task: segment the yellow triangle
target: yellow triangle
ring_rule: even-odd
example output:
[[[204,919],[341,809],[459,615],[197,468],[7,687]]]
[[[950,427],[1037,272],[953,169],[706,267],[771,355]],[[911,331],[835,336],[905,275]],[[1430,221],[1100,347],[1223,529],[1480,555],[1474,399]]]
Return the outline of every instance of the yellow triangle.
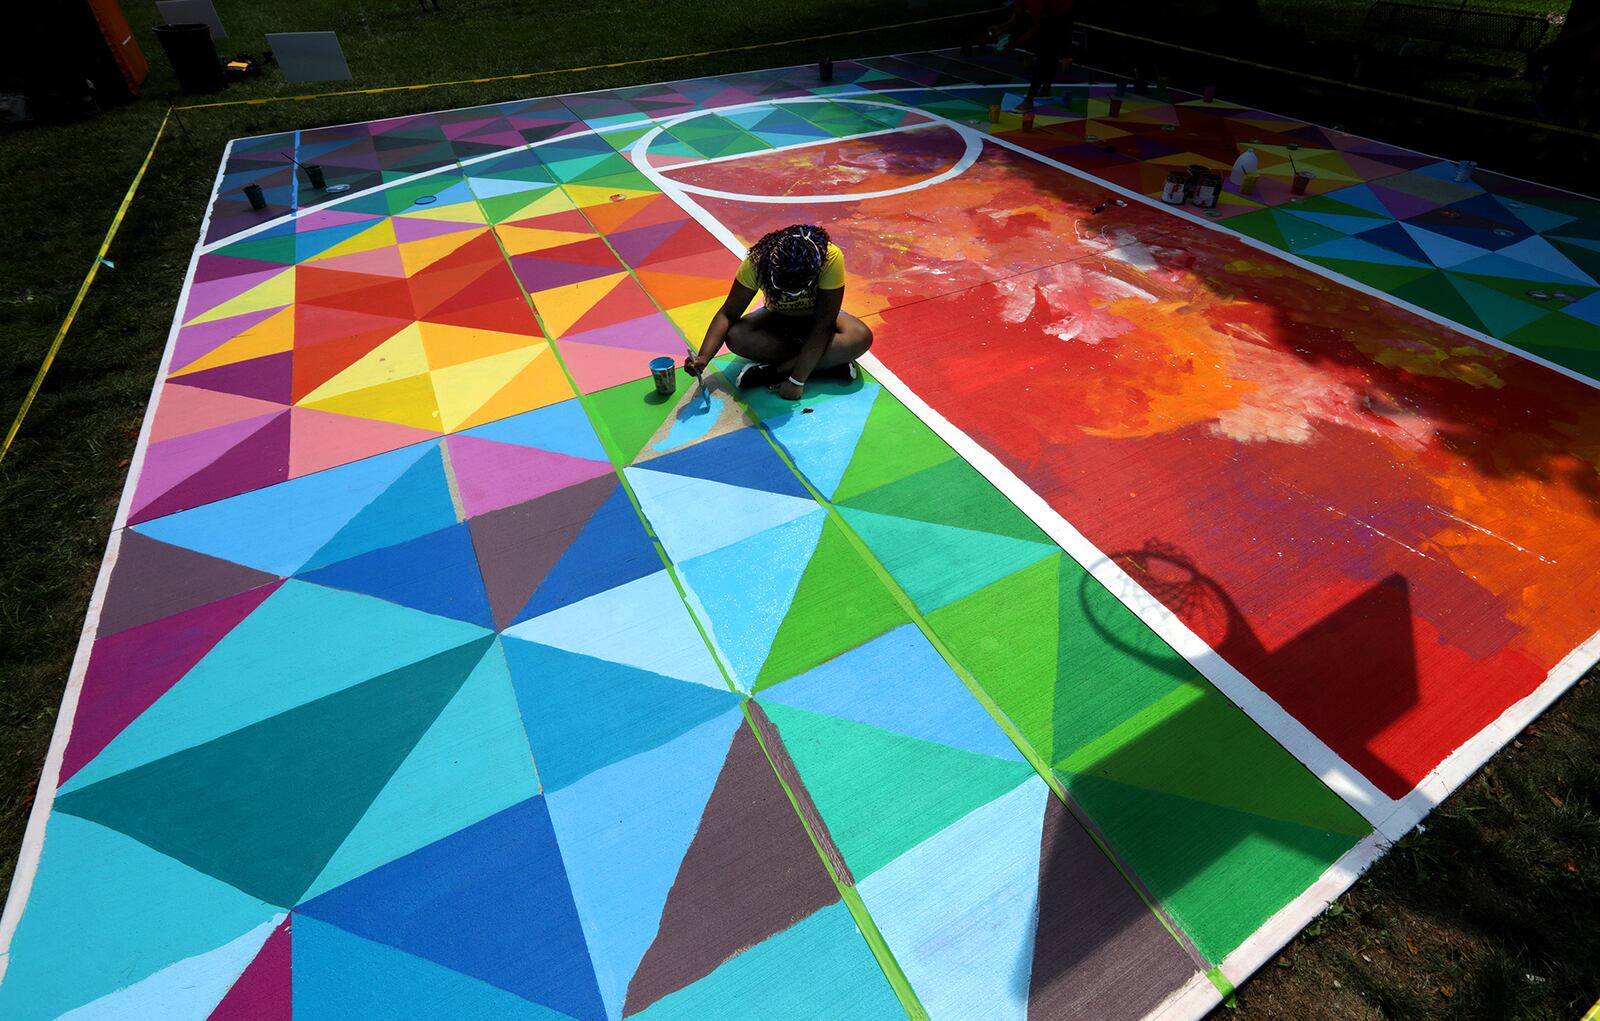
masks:
[[[574,209],[575,205],[560,187],[552,187],[547,189],[536,198],[510,215],[500,217],[501,223],[547,215]]]
[[[566,231],[521,227],[501,223],[495,229],[508,255],[520,255],[588,239],[597,236],[592,232]]]
[[[628,189],[613,187],[599,187],[588,185],[567,184],[563,187],[569,192],[572,200],[582,207],[609,204],[610,202],[658,194],[655,190]]]
[[[259,284],[190,320],[184,325],[194,325],[265,309],[290,305],[295,301],[295,267],[291,266]]]
[[[514,350],[544,343],[542,336],[504,332],[427,322],[418,322],[429,369],[436,370]]]
[[[376,420],[440,432],[440,416],[430,377],[425,374],[341,394],[322,400],[300,402],[302,406],[335,413]]]
[[[540,316],[549,335],[558,338],[610,292],[628,273],[622,272],[538,292],[532,295],[536,310]]]
[[[298,403],[304,406],[319,406],[317,402],[356,391],[384,385],[427,373],[429,368],[418,323],[412,323],[404,328],[318,387]]]
[[[207,369],[293,350],[294,309],[289,306],[242,332],[206,354],[171,374],[174,378]]]
[[[312,263],[339,256],[358,253],[396,244],[396,237],[391,218],[386,217],[367,229],[346,239],[338,244],[319,253],[307,261]]]
[[[547,342],[530,347],[519,349],[437,370],[432,373],[433,391],[437,400],[442,431],[451,432],[458,429],[506,386],[509,379],[526,367],[549,348]]]
[[[428,205],[413,208],[397,215],[412,218],[466,223],[485,224],[486,220],[476,200],[445,205]]]
[[[449,255],[464,245],[480,236],[482,232],[477,230],[466,230],[402,243],[398,246],[401,256],[401,262],[409,276]]]
[[[667,315],[692,343],[698,343],[699,338],[703,337],[712,318],[725,301],[725,296],[718,296],[667,310]]]
[[[531,364],[520,371],[496,394],[460,423],[459,428],[469,428],[570,399],[574,393],[556,357],[550,351],[548,345],[544,345]]]

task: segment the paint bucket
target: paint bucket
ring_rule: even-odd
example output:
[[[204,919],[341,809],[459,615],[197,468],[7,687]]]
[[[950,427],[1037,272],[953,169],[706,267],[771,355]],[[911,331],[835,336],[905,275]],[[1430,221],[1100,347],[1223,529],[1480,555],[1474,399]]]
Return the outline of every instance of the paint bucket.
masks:
[[[1167,176],[1161,197],[1163,202],[1175,205],[1182,205],[1186,199],[1186,190],[1190,175],[1182,171],[1172,171]]]
[[[1243,175],[1240,186],[1240,193],[1246,195],[1254,194],[1259,177],[1258,173],[1247,173]]]
[[[671,356],[661,356],[651,360],[649,366],[657,393],[666,396],[673,394],[676,388],[676,381],[677,361]]]
[[[1306,193],[1307,187],[1310,181],[1315,176],[1310,170],[1300,170],[1295,173],[1293,179],[1291,186],[1291,193],[1298,196]]]
[[[313,189],[322,190],[326,188],[326,183],[322,168],[316,164],[306,164],[301,167]]]
[[[1202,177],[1194,193],[1193,201],[1196,206],[1208,209],[1212,209],[1217,206],[1222,187],[1222,178],[1220,174],[1214,173],[1208,173]]]
[[[1204,87],[1203,96],[1203,103],[1210,103],[1214,101],[1217,89],[1215,85],[1208,85]]]
[[[1025,132],[1032,132],[1035,122],[1035,114],[1030,111],[1023,114],[1022,119],[1022,130]]]
[[[1477,165],[1476,161],[1468,160],[1462,160],[1457,163],[1454,179],[1457,182],[1467,182],[1471,181],[1473,173]]]
[[[267,204],[262,190],[260,186],[256,184],[249,184],[242,190],[250,204],[252,209],[259,211],[267,208]]]
[[[819,62],[819,76],[822,81],[827,82],[833,80],[833,61],[829,58],[825,58]]]
[[[1001,106],[999,103],[992,103],[989,108],[989,119],[991,123],[996,123],[1000,120]]]
[[[1120,116],[1123,104],[1122,98],[1111,98],[1109,105],[1109,109],[1108,116],[1114,118]]]

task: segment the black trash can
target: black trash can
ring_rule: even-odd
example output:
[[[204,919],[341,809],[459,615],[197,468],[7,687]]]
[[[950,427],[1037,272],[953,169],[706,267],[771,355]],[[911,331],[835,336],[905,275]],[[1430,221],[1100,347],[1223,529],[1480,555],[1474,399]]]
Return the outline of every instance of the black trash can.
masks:
[[[218,92],[226,85],[220,61],[207,24],[169,24],[156,26],[154,31],[175,72],[183,92],[187,94]]]

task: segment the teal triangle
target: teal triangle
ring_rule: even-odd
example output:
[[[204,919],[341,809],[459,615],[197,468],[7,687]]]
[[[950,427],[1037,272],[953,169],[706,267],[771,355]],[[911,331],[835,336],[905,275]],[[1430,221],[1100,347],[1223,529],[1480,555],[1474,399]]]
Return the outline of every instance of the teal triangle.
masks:
[[[571,1021],[569,1016],[443,966],[386,945],[373,942],[306,915],[296,915],[292,928],[293,965],[292,973],[294,1021],[348,1021],[353,1018],[381,1018],[385,1021],[433,1021],[440,1018],[492,1018],[507,1021]]]
[[[1399,253],[1359,238],[1343,237],[1300,250],[1297,254],[1307,258],[1316,258],[1355,261],[1397,266],[1420,267],[1424,265]]]
[[[854,454],[874,402],[882,387],[872,382],[852,391],[801,405],[776,404],[762,395],[752,397],[751,402],[762,417],[766,428],[776,437],[795,465],[825,498],[832,498]]]
[[[64,1016],[62,1021],[115,1021],[144,1018],[200,1018],[208,1016],[255,957],[285,915],[278,915],[245,934],[211,951],[178,961],[148,977],[100,998]]]
[[[290,580],[219,642],[201,661],[62,787],[64,793],[219,737],[361,682],[470,642],[487,634],[482,628],[423,613],[370,597]]]
[[[1546,310],[1516,299],[1502,292],[1479,284],[1453,273],[1445,273],[1446,277],[1468,303],[1489,334],[1496,337],[1503,337],[1525,325],[1548,314]]]
[[[1521,221],[1534,231],[1543,233],[1571,222],[1577,218],[1569,214],[1549,209],[1507,196],[1495,195],[1495,199]]]
[[[555,792],[607,765],[665,743],[736,705],[739,698],[731,691],[675,680],[650,672],[517,639],[508,635],[502,640],[535,764],[545,792]]]
[[[137,525],[134,530],[158,540],[286,577],[299,570],[313,554],[404,474],[438,445],[430,441],[274,485]]]
[[[1569,273],[1555,271],[1544,266],[1509,257],[1501,252],[1489,253],[1454,267],[1457,272],[1483,276],[1495,276],[1540,283],[1565,284],[1577,282]]]
[[[1058,547],[995,534],[841,507],[839,511],[923,613],[932,612],[1059,551]]]
[[[270,921],[280,909],[199,872],[106,827],[62,813],[52,813],[47,824],[44,853],[10,946],[5,982],[0,985],[0,1017],[11,1019],[54,1018],[150,975],[171,964],[215,949]]]
[[[1338,201],[1358,208],[1367,210],[1386,219],[1393,219],[1393,214],[1382,201],[1373,193],[1368,185],[1361,184],[1327,193],[1324,197]]]
[[[452,524],[441,530],[369,552],[302,574],[302,579],[337,588],[364,593],[425,612],[466,621],[488,629],[495,626],[468,525]]]
[[[658,930],[666,900],[720,772],[734,733],[744,716],[733,706],[714,718],[660,746],[602,768],[548,797],[548,807],[608,1016],[619,1016],[628,983]]]
[[[540,788],[503,652],[496,647],[486,654],[454,697],[396,771],[307,892],[308,899],[522,801]]]
[[[705,978],[667,996],[632,1017],[642,1021],[697,1021],[726,1015],[729,1004],[759,1003],[762,1021],[814,1021],[818,1019],[887,1019],[904,1017],[905,1012],[843,903],[831,904],[797,924],[730,959]]]
[[[1436,266],[1442,268],[1456,267],[1486,254],[1484,249],[1430,231],[1410,223],[1402,222],[1401,226]]]
[[[1298,253],[1304,249],[1342,236],[1339,232],[1279,210],[1273,210],[1270,215],[1291,252]]]
[[[1346,235],[1358,233],[1372,228],[1377,224],[1373,217],[1311,211],[1293,208],[1286,210],[1289,214]]]
[[[820,538],[827,512],[819,510],[678,565],[704,618],[710,622],[714,640],[741,687],[748,691],[755,681],[794,598],[805,569]]]
[[[396,545],[454,525],[457,519],[444,468],[441,447],[436,443],[431,448],[314,554],[303,569],[312,570],[378,549]]]
[[[54,810],[101,823],[267,902],[290,907],[299,900],[390,778],[493,642],[486,637],[254,724],[59,797]]]

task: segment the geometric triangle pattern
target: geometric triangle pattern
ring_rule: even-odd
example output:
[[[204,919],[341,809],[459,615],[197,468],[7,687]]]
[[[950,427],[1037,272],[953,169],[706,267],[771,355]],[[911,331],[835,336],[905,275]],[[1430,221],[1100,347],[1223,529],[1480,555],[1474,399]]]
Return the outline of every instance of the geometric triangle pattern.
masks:
[[[19,870],[27,909],[8,944],[0,1014],[9,1017],[504,1017],[543,1021],[765,1017],[1140,1017],[1233,953],[1370,832],[1372,826],[1210,684],[877,380],[813,384],[796,404],[730,384],[742,362],[727,355],[668,398],[655,394],[647,362],[685,354],[721,307],[739,257],[723,243],[798,219],[827,224],[850,258],[849,307],[867,316],[894,371],[1053,504],[1095,494],[1073,521],[1135,576],[1252,680],[1328,661],[1313,618],[1252,632],[1260,607],[1191,588],[1175,598],[1143,541],[1167,524],[1149,506],[1192,506],[1208,552],[1242,529],[1276,543],[1230,590],[1317,562],[1293,546],[1244,461],[1367,428],[1383,457],[1347,467],[1364,486],[1446,434],[1454,464],[1495,464],[1498,475],[1451,469],[1423,499],[1375,494],[1372,519],[1428,562],[1465,554],[1507,591],[1559,591],[1592,560],[1585,514],[1553,477],[1593,431],[1572,398],[1588,389],[1466,337],[1437,348],[1441,326],[1408,316],[1356,366],[1324,332],[1338,313],[1325,280],[1265,306],[1246,297],[1282,286],[1235,263],[1204,296],[1171,283],[1218,253],[1266,259],[1239,236],[1414,307],[1577,373],[1600,377],[1600,218],[1591,199],[1488,173],[1457,182],[1452,164],[1367,139],[1166,89],[1116,97],[1108,86],[1065,86],[1022,127],[1013,72],[984,56],[930,53],[837,63],[827,85],[809,67],[724,76],[241,139],[230,145],[139,450],[41,817],[45,848]],[[892,207],[933,240],[1017,182],[997,175],[1018,148],[1150,196],[1175,168],[1228,166],[1247,147],[1261,162],[1253,190],[1225,186],[1208,233],[1135,203],[1109,211],[1090,257],[1084,232],[975,229],[906,270]],[[945,159],[927,113],[966,123],[1008,142],[941,188],[967,192],[947,210],[938,190],[792,209],[703,197],[695,216],[637,167],[639,139],[669,178],[759,190],[772,159],[854,166],[851,154],[904,142],[907,169]],[[1470,622],[1449,652],[1378,658],[1361,674],[1442,677],[1461,702],[1527,678],[1481,664],[1515,641],[1529,663],[1570,651],[1519,605],[1428,603],[1428,627]],[[1147,363],[1182,370],[1151,385],[1120,332],[1096,331],[1110,305],[1150,324],[1186,323],[1179,304],[1200,300],[1235,331],[1224,351],[1175,328]],[[1435,569],[1404,560],[1400,577],[1321,609],[1381,640],[1383,607],[1440,591]],[[1464,509],[1488,492],[1503,516],[1427,538],[1395,506]],[[1563,541],[1532,579],[1495,543],[1535,517]],[[1394,572],[1362,514],[1338,539],[1368,582]],[[1034,216],[1105,194],[1096,183],[1026,164],[1059,187]],[[1084,358],[1047,414],[1031,404],[1061,352]],[[1303,692],[1273,693],[1316,730],[1340,712]],[[296,185],[285,151],[351,189],[333,196]],[[1280,365],[1255,341],[1286,328],[1307,348]],[[1268,408],[1262,389],[1339,376],[1334,395],[1303,388]],[[259,215],[241,198],[259,183],[273,208]],[[1490,435],[1511,421],[1519,461]],[[1204,460],[1219,435],[1240,462]],[[1014,326],[1049,338],[1035,358]],[[1346,758],[1374,775],[1382,749]]]

